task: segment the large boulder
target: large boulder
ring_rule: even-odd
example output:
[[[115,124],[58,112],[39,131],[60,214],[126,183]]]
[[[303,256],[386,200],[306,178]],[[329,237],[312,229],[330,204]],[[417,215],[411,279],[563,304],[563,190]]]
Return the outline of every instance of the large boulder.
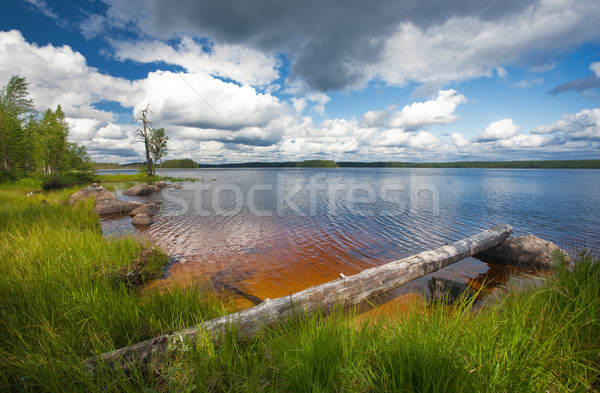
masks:
[[[134,217],[133,216],[132,223],[134,225],[139,225],[143,226],[152,224],[152,218],[145,214],[139,214]]]
[[[166,187],[167,187],[168,184],[164,181],[159,181],[154,184],[154,185],[159,188],[162,189]]]
[[[155,203],[149,203],[141,206],[130,212],[129,215],[133,217],[139,214],[144,214],[150,217],[152,217],[159,211],[160,207]]]
[[[94,212],[99,215],[116,214],[126,214],[138,208],[144,204],[140,202],[123,201],[119,200],[104,200],[95,204]]]
[[[86,200],[89,198],[95,198],[96,203],[107,200],[116,200],[117,198],[114,194],[96,183],[81,189],[70,196],[68,203],[71,204],[76,204],[77,202]]]
[[[132,187],[124,191],[123,190],[123,195],[132,196],[143,196],[148,195],[154,192],[160,192],[161,190],[159,187],[143,183]]]
[[[551,256],[555,253],[562,253],[568,261],[569,257],[567,253],[552,242],[546,241],[534,235],[527,235],[525,236],[515,237],[507,239],[503,243],[496,247],[473,256],[487,262],[517,266],[521,266],[541,268],[550,268],[554,265]]]

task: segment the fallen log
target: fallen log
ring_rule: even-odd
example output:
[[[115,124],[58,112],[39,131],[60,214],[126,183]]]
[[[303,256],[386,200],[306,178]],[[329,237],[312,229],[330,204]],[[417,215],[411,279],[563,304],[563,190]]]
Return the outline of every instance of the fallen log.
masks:
[[[218,289],[225,289],[238,295],[245,298],[254,304],[257,305],[263,302],[263,300],[253,295],[243,291],[225,282],[217,280],[213,282],[213,286]]]
[[[267,299],[255,307],[214,319],[175,333],[158,337],[86,360],[87,367],[92,373],[99,362],[125,369],[137,366],[143,367],[161,362],[167,355],[169,344],[179,340],[197,340],[216,339],[230,327],[234,327],[237,334],[243,337],[253,336],[260,330],[279,322],[295,317],[302,317],[316,311],[330,314],[335,308],[353,306],[373,297],[470,256],[499,245],[512,234],[512,227],[508,225],[498,225],[478,234],[441,247],[363,271],[355,275],[338,279],[300,291],[291,295],[271,300]]]

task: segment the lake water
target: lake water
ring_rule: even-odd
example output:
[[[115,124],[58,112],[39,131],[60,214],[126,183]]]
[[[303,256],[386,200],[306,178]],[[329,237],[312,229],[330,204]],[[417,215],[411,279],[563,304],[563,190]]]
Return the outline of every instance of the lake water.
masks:
[[[516,235],[533,234],[554,242],[571,253],[582,247],[592,248],[600,245],[600,170],[520,170],[349,168],[327,169],[266,168],[262,169],[211,169],[163,170],[169,176],[197,178],[201,181],[183,183],[181,189],[168,188],[149,197],[133,198],[120,195],[120,198],[161,202],[161,207],[154,224],[143,232],[153,242],[159,245],[174,258],[167,277],[154,286],[170,285],[174,282],[193,283],[208,279],[231,286],[262,299],[279,297],[338,278],[341,273],[347,275],[472,235],[496,224],[507,223],[513,227]],[[488,292],[536,276],[537,272],[497,266],[469,258],[433,274],[477,287],[488,280]],[[103,219],[103,231],[108,234],[134,231],[129,218]],[[427,276],[395,291],[395,296],[411,292],[426,293]],[[253,305],[240,297],[240,308]]]

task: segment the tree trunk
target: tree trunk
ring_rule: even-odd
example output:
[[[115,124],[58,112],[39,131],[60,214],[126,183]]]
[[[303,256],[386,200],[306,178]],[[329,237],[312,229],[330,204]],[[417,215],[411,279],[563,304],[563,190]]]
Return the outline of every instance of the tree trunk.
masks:
[[[147,170],[147,174],[148,176],[152,176],[153,172],[152,171],[152,160],[150,156],[149,147],[149,143],[148,138],[146,135],[144,140],[145,144],[146,156]],[[147,135],[146,132],[146,126],[144,123],[144,134]]]
[[[267,299],[255,307],[208,321],[201,324],[169,335],[162,336],[92,358],[85,360],[88,367],[92,372],[99,361],[126,369],[132,366],[145,366],[161,363],[166,357],[169,343],[179,339],[197,340],[215,339],[230,327],[234,327],[237,334],[242,337],[250,337],[266,327],[290,318],[301,318],[316,311],[328,313],[339,307],[343,308],[357,305],[366,300],[463,259],[498,245],[511,235],[513,229],[508,225],[499,225],[473,236],[442,247],[366,270],[354,275],[309,288],[291,295],[272,300]]]

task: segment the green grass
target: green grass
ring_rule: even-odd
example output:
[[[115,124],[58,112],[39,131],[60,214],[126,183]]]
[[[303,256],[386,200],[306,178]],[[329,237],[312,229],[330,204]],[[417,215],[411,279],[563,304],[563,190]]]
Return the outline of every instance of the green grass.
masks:
[[[560,266],[555,276],[540,287],[513,292],[497,304],[474,313],[468,302],[451,308],[442,305],[431,307],[425,314],[416,312],[400,316],[389,316],[372,324],[357,324],[348,316],[337,314],[327,319],[317,315],[300,322],[292,323],[264,332],[258,337],[248,340],[223,339],[219,346],[191,346],[185,351],[174,352],[171,362],[159,372],[162,384],[175,391],[195,386],[196,391],[295,391],[299,392],[328,391],[351,392],[550,392],[594,391],[591,385],[598,387],[600,351],[600,262],[597,257],[582,254],[572,270]]]
[[[14,184],[0,189],[0,391],[54,391],[103,390],[103,382],[88,375],[82,359],[167,332],[177,330],[223,314],[225,310],[222,304],[202,293],[202,288],[196,287],[187,290],[175,289],[157,294],[141,295],[137,289],[120,278],[129,265],[139,257],[142,248],[150,246],[128,237],[120,239],[103,239],[98,220],[93,212],[91,202],[73,207],[62,204],[74,190],[25,195],[34,184]],[[154,251],[145,267],[144,274],[148,279],[160,274],[169,260],[161,251]],[[111,377],[111,383],[128,383],[128,376]]]
[[[513,291],[496,304],[473,311],[468,302],[450,307],[438,305],[403,315],[390,315],[371,324],[356,322],[350,314],[314,315],[303,320],[284,323],[247,340],[236,337],[235,330],[222,336],[218,342],[172,342],[167,363],[144,372],[137,370],[127,373],[100,368],[95,376],[88,373],[83,363],[84,359],[159,335],[184,328],[224,313],[226,308],[200,288],[174,289],[160,293],[143,293],[120,278],[147,246],[130,239],[103,239],[90,203],[72,207],[62,204],[72,190],[25,196],[36,184],[21,183],[0,187],[0,391],[20,391],[219,392],[223,391],[458,392],[593,392],[598,390],[600,351],[600,259],[582,252],[571,269],[559,263],[555,275],[537,287]],[[159,273],[168,258],[156,250],[147,266],[149,278]]]

